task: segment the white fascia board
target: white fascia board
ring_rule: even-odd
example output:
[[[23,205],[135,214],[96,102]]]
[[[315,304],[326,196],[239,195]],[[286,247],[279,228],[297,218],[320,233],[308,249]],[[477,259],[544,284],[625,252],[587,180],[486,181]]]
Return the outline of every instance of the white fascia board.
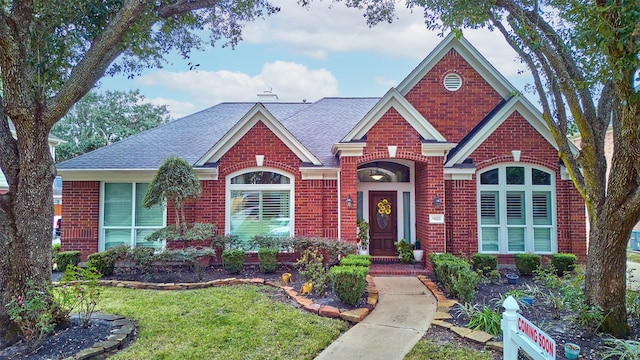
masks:
[[[201,166],[209,162],[217,162],[260,120],[295,154],[299,157],[302,162],[306,162],[321,166],[321,162],[280,123],[262,104],[259,103],[254,106],[203,156],[195,163],[195,166]]]
[[[425,139],[446,142],[445,137],[432,125],[404,98],[397,89],[391,88],[365,116],[341,141],[344,142],[361,139],[377,122],[389,109],[393,108]]]
[[[341,157],[348,157],[361,156],[363,155],[363,151],[366,146],[366,142],[358,142],[356,143],[337,143],[333,145],[331,150],[333,155],[338,155]]]
[[[302,180],[337,180],[339,174],[340,168],[324,168],[322,167],[318,168],[304,167],[300,167],[299,170],[301,174]]]
[[[99,169],[95,170],[59,170],[58,175],[62,177],[63,181],[86,181],[129,182],[150,182],[157,173],[157,169]],[[205,169],[194,169],[196,174],[200,180],[218,180],[218,168],[207,168]]]
[[[499,73],[487,59],[479,53],[477,49],[464,37],[457,39],[453,33],[449,33],[436,47],[397,87],[402,95],[406,95],[451,49],[454,49],[504,98],[511,96],[517,89],[500,73]]]
[[[444,180],[471,180],[476,171],[475,167],[469,167],[467,168],[444,168]]]
[[[449,151],[458,145],[455,143],[449,143],[443,142],[445,143],[422,143],[421,147],[421,151],[423,156],[446,156]]]
[[[473,138],[448,161],[444,167],[451,167],[456,164],[460,164],[466,159],[514,112],[519,112],[528,123],[548,142],[557,150],[558,146],[552,136],[551,132],[542,118],[540,112],[520,96],[515,96],[510,99],[506,105],[502,107],[484,127],[477,132]]]

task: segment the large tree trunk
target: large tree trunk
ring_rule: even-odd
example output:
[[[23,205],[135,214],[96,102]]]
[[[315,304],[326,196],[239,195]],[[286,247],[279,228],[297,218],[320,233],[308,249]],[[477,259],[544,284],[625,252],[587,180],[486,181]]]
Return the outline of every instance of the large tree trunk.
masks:
[[[11,327],[3,306],[19,295],[24,295],[29,281],[43,290],[51,281],[51,262],[53,195],[52,183],[55,176],[55,168],[48,146],[48,137],[49,129],[45,126],[38,127],[37,122],[30,121],[28,126],[16,124],[17,138],[19,172],[7,171],[7,180],[10,186],[8,193],[1,195],[0,208],[0,305],[0,336],[5,339],[15,333],[10,331]]]

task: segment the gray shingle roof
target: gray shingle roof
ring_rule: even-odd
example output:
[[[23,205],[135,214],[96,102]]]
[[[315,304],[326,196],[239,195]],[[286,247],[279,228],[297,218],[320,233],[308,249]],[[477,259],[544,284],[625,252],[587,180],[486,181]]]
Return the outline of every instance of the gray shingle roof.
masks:
[[[139,169],[157,169],[169,155],[178,155],[193,164],[224,136],[256,103],[222,103],[207,109],[138,134],[108,146],[58,164],[58,170]],[[338,162],[331,153],[331,146],[336,143],[363,118],[366,113],[378,102],[379,98],[324,98],[314,103],[263,103],[266,109],[326,166],[335,166]]]

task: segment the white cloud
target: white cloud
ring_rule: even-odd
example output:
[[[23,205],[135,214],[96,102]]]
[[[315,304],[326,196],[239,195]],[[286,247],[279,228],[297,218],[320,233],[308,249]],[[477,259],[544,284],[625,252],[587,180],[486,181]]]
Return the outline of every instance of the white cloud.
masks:
[[[184,111],[190,112],[197,108],[202,108],[226,101],[258,101],[257,93],[262,93],[267,90],[273,90],[279,97],[279,101],[301,101],[305,99],[312,101],[322,97],[338,95],[338,83],[335,77],[328,71],[324,69],[309,69],[307,66],[290,62],[277,61],[264,64],[261,73],[253,76],[240,72],[233,72],[225,70],[213,71],[207,71],[171,72],[163,70],[148,73],[135,80],[138,86],[162,88],[177,98],[189,98],[192,102],[184,102],[162,98],[155,98],[156,103],[168,104],[173,117],[184,116]]]
[[[166,105],[173,119],[177,119],[186,116],[195,112],[200,109],[194,104],[195,103],[178,101],[177,100],[160,97],[153,98],[145,99],[145,103],[146,102],[156,105]]]

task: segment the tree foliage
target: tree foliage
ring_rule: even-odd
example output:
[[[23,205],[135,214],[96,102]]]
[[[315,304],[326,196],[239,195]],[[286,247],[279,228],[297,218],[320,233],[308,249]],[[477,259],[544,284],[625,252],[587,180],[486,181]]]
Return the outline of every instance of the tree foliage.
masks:
[[[90,92],[71,108],[69,112],[57,123],[52,127],[52,134],[67,142],[56,147],[56,161],[63,161],[121,140],[142,131],[147,130],[167,122],[171,119],[165,104],[160,106],[145,102],[145,97],[136,90],[125,91]]]

